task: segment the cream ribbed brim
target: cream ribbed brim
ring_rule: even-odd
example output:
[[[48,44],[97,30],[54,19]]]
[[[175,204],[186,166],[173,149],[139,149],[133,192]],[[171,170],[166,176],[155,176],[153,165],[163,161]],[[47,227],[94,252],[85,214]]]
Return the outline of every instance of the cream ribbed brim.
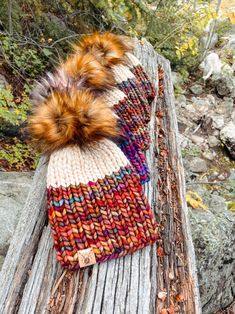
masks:
[[[47,176],[47,186],[57,187],[61,186],[66,187],[70,185],[78,185],[81,183],[86,184],[89,182],[95,182],[99,179],[102,179],[106,176],[118,171],[121,167],[125,167],[130,164],[128,160],[116,144],[109,140],[105,139],[96,143],[91,144],[81,149],[78,145],[72,145],[59,150],[52,153],[49,162]]]

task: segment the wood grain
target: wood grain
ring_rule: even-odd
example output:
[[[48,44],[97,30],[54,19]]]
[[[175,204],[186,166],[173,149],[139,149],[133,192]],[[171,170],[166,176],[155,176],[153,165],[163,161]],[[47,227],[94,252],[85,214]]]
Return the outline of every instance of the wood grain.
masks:
[[[147,155],[148,163],[151,169],[151,182],[145,186],[145,190],[159,225],[161,236],[157,244],[120,259],[94,265],[76,272],[62,270],[55,257],[52,238],[46,216],[46,194],[45,196],[47,159],[42,157],[34,178],[28,197],[24,207],[0,275],[0,313],[5,314],[54,313],[58,314],[93,313],[117,314],[130,313],[161,313],[162,309],[171,309],[186,314],[201,314],[201,309],[197,281],[195,259],[187,213],[187,207],[185,201],[185,186],[182,162],[178,144],[178,134],[170,67],[169,62],[155,53],[150,43],[136,41],[135,53],[142,63],[155,83],[158,91],[158,65],[164,70],[164,76],[162,82],[165,93],[152,104],[152,113],[150,127],[152,143]],[[164,299],[161,292],[166,292]]]

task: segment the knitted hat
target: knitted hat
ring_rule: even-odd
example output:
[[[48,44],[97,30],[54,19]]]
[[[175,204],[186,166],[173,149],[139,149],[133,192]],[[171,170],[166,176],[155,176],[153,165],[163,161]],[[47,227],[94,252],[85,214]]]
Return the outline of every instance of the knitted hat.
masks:
[[[57,257],[62,266],[69,269],[76,269],[96,263],[124,256],[155,242],[157,238],[157,226],[137,176],[129,162],[122,152],[112,141],[106,139],[88,145],[82,148],[77,145],[71,145],[56,151],[51,154],[48,167],[47,178],[48,212],[49,220],[53,235]]]
[[[143,122],[141,115],[142,114],[139,108],[134,105],[122,91],[116,88],[114,88],[107,92],[105,96],[107,102],[110,107],[112,107],[122,124],[122,128],[124,127],[126,131],[128,137],[132,137],[140,147],[143,151],[144,150],[148,149],[150,144],[150,137],[149,132],[146,126]]]
[[[145,95],[149,102],[150,103],[152,102],[156,95],[156,90],[154,87],[147,74],[144,70],[140,62],[132,53],[128,52],[125,53],[126,63],[126,67],[127,65],[140,83],[144,91]]]
[[[148,167],[146,158],[142,151],[143,149],[147,149],[150,143],[150,139],[149,132],[143,124],[141,119],[139,119],[139,114],[136,110],[132,104],[127,98],[125,94],[119,90],[114,88],[106,94],[106,99],[109,106],[113,108],[114,111],[119,118],[118,120],[118,124],[121,130],[122,136],[120,140],[117,143],[128,159],[131,163],[135,170],[140,176],[140,182],[143,184],[149,181],[150,177],[150,172]]]
[[[140,117],[146,126],[150,119],[151,108],[148,102],[146,97],[145,97],[143,89],[140,83],[136,78],[134,74],[130,71],[128,67],[125,66],[120,64],[121,65],[116,65],[112,67],[112,71],[118,88],[126,94],[128,98],[133,104],[134,106],[140,110],[140,111],[142,115]]]
[[[141,91],[140,93],[148,100],[149,104],[151,103],[155,96],[155,89],[139,61],[131,52],[133,49],[133,43],[128,37],[124,36],[116,35],[111,33],[105,32],[107,33],[96,33],[89,35],[84,36],[79,43],[75,46],[75,51],[79,53],[92,53],[97,59],[100,63],[108,68],[112,68],[113,66],[118,65],[124,64],[131,69],[136,79],[136,84],[132,87],[137,91]],[[140,94],[137,92],[137,96]],[[145,112],[148,113],[148,110]]]

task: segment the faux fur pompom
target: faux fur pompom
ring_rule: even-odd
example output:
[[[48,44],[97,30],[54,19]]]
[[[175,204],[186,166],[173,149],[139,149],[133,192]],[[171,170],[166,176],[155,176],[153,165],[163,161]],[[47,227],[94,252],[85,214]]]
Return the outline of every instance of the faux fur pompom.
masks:
[[[67,89],[72,85],[72,81],[66,74],[62,69],[55,69],[54,73],[50,73],[50,72],[46,73],[45,77],[42,78],[38,81],[37,81],[33,90],[30,95],[30,97],[32,104],[37,106],[38,105],[46,101],[47,98],[55,91],[61,91]]]
[[[89,52],[93,54],[99,62],[105,66],[110,66],[122,63],[124,62],[125,53],[129,51],[133,48],[131,43],[128,37],[112,34],[114,33],[105,32],[107,33],[96,33],[89,35],[84,36],[78,44],[74,46],[75,51],[79,53],[85,53]]]
[[[38,149],[43,153],[50,153],[69,144],[76,143],[82,146],[83,145],[105,138],[113,138],[119,136],[119,131],[116,118],[113,112],[100,97],[95,97],[88,91],[79,91],[76,89],[72,88],[68,91],[55,91],[48,97],[46,101],[38,106],[35,106],[34,111],[29,119],[29,124],[28,129],[33,141]]]
[[[105,90],[109,89],[114,86],[115,82],[112,72],[103,65],[97,60],[93,54],[89,53],[76,53],[69,56],[67,60],[60,66],[65,73],[65,74],[75,81],[79,88],[88,88],[92,90]]]

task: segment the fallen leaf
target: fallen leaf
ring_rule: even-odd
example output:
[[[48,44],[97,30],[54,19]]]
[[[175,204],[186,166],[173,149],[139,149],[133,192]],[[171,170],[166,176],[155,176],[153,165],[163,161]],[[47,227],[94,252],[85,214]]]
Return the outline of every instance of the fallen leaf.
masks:
[[[163,248],[162,247],[158,247],[157,252],[157,256],[161,257],[165,256],[165,253]]]
[[[180,302],[179,303],[184,301],[184,297],[183,294],[180,293],[176,295],[176,302]]]
[[[206,210],[208,207],[204,204],[202,199],[197,193],[192,191],[188,191],[186,195],[186,201],[188,205],[194,209],[202,209]]]
[[[168,313],[167,309],[163,308],[160,312],[160,314],[168,314]]]

